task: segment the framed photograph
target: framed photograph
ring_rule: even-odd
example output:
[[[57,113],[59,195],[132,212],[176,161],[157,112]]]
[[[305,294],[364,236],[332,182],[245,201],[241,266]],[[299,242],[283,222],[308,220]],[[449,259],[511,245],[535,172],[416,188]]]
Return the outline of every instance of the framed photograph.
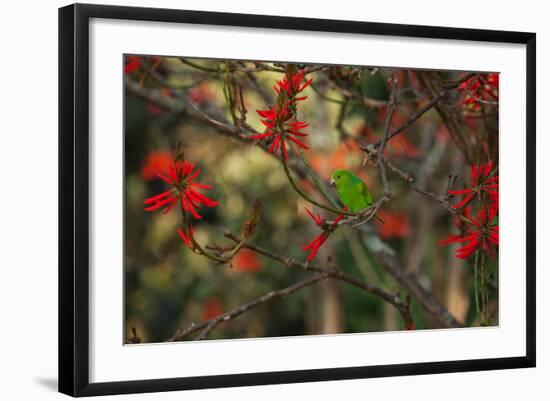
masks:
[[[535,361],[535,34],[531,33],[238,14],[77,4],[59,9],[59,391],[74,396],[82,396],[533,367]]]

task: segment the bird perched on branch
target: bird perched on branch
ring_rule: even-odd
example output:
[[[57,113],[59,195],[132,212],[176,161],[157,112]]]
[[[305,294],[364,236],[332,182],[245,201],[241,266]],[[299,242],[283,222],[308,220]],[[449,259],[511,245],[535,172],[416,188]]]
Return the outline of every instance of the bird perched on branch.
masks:
[[[333,172],[331,176],[330,184],[335,187],[342,203],[352,212],[359,212],[367,208],[372,205],[372,196],[365,183],[358,177],[348,170],[338,169]],[[381,221],[377,216],[373,216]]]

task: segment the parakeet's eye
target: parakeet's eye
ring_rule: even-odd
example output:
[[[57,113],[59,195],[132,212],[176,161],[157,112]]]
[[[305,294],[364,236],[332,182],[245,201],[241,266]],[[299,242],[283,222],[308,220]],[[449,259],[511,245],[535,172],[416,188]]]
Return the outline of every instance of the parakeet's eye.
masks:
[[[339,174],[337,177],[337,179],[340,179],[341,178]]]

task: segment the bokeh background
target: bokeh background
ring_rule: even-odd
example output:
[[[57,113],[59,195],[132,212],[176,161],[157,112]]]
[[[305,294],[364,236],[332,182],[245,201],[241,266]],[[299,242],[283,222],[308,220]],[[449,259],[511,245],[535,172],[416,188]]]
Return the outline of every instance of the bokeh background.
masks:
[[[310,205],[296,194],[289,183],[279,161],[254,144],[246,144],[222,135],[210,126],[168,108],[126,89],[125,94],[125,339],[130,343],[133,327],[141,342],[161,342],[172,336],[177,329],[209,319],[275,289],[286,287],[307,276],[307,272],[291,269],[247,250],[240,250],[230,266],[214,264],[206,258],[194,254],[183,244],[176,231],[179,215],[144,212],[143,200],[166,189],[155,173],[166,170],[173,159],[175,145],[179,140],[183,145],[186,158],[202,169],[198,180],[214,187],[203,192],[220,203],[218,207],[199,210],[204,219],[194,224],[197,240],[203,244],[227,244],[223,228],[238,233],[256,198],[262,203],[261,223],[252,242],[280,254],[304,261],[308,254],[301,249],[320,232],[305,212],[307,207],[329,218],[334,217]],[[299,103],[299,117],[309,123],[307,142],[310,148],[306,155],[316,173],[327,182],[334,168],[347,168],[367,182],[375,200],[381,196],[382,190],[378,171],[372,164],[362,165],[364,154],[358,146],[381,139],[386,112],[375,104],[389,100],[389,70],[384,68],[328,67],[311,74],[315,81],[304,92],[308,99]],[[454,257],[455,246],[441,246],[438,241],[456,231],[456,222],[449,212],[415,191],[399,177],[388,172],[393,198],[378,214],[386,223],[371,221],[365,229],[395,250],[407,271],[417,275],[421,284],[436,296],[459,321],[468,326],[478,325],[473,304],[472,272],[469,263]],[[217,327],[208,337],[212,339],[403,330],[403,320],[392,306],[357,288],[330,279],[281,299],[276,299]],[[219,67],[226,61],[160,57],[130,56],[125,59],[125,78],[170,99],[180,99],[219,119],[230,120],[224,93],[224,76]],[[402,134],[388,143],[386,154],[391,161],[416,177],[418,185],[438,194],[446,193],[449,174],[457,175],[459,188],[468,180],[469,168],[435,109],[431,110]],[[377,263],[351,227],[343,227],[330,237],[315,260],[325,261],[329,255],[345,272],[396,293],[401,288]],[[255,109],[264,109],[276,98],[272,86],[282,73],[262,70],[249,77],[237,72],[248,110],[247,122],[259,130],[263,129]],[[415,79],[415,70],[394,70],[399,83],[399,105],[393,120],[396,127],[428,100]],[[477,104],[469,104],[464,93],[457,91],[454,95],[472,131],[488,129],[479,115],[484,109]],[[412,311],[416,329],[438,327],[413,300]],[[490,291],[494,324],[498,324],[498,290]],[[460,79],[466,72],[440,72],[450,81]],[[490,260],[492,279],[498,283],[498,260]],[[297,181],[303,189],[315,196],[314,188],[308,180]],[[498,147],[498,128],[492,144]],[[253,63],[235,63],[249,68]],[[370,102],[357,101],[356,94]]]

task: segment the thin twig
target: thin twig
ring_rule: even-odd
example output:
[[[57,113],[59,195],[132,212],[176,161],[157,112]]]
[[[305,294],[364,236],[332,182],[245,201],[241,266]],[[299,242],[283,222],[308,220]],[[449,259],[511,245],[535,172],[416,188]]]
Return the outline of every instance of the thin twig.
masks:
[[[389,138],[391,124],[394,113],[396,109],[396,104],[397,82],[394,75],[393,70],[390,77],[391,83],[391,90],[390,99],[387,108],[387,115],[385,123],[384,133],[377,155],[376,165],[380,171],[380,173],[384,191],[384,196],[389,198],[391,195],[391,193],[383,161],[386,144]]]
[[[455,214],[459,211],[457,209],[453,209],[448,200],[450,197],[447,193],[443,195],[437,195],[434,193],[426,190],[416,185],[416,179],[410,174],[402,170],[397,167],[386,158],[381,159],[385,165],[393,172],[401,178],[411,186],[413,190],[420,194],[432,199],[443,206],[447,210],[453,214]]]
[[[441,100],[448,92],[448,90],[442,90],[424,106],[414,113],[408,118],[406,122],[392,130],[388,136],[388,140],[394,137],[403,131],[419,119],[423,115],[435,106],[439,100]],[[375,147],[380,146],[381,141],[374,144]]]

